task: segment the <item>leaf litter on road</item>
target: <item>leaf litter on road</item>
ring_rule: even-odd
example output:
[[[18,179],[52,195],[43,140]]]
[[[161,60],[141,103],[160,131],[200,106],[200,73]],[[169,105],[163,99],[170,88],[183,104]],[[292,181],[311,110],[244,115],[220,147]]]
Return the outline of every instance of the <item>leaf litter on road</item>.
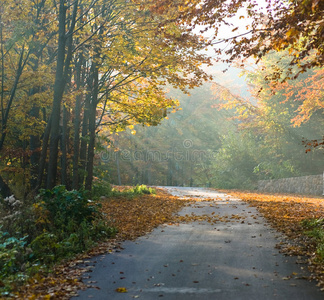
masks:
[[[302,195],[284,194],[270,194],[253,192],[235,191],[226,191],[225,192],[233,197],[238,198],[246,202],[251,206],[256,207],[266,220],[279,232],[283,233],[287,237],[276,246],[283,254],[297,257],[296,263],[307,263],[311,274],[309,279],[317,281],[320,288],[324,292],[324,259],[320,258],[316,250],[316,246],[313,239],[305,234],[305,229],[302,225],[302,221],[312,219],[320,219],[324,218],[324,201],[323,197],[315,197]]]

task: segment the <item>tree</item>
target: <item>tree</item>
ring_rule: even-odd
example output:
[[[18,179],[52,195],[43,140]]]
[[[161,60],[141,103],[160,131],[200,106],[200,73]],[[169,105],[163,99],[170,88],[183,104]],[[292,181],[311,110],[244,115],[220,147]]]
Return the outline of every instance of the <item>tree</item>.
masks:
[[[45,0],[37,1],[16,0],[6,2],[2,16],[6,26],[1,26],[1,58],[2,66],[1,93],[1,125],[0,138],[3,139],[1,168],[2,172],[8,174],[9,168],[20,170],[27,192],[31,188],[37,189],[45,185],[48,189],[59,183],[76,188],[85,183],[87,189],[91,189],[94,155],[99,132],[106,126],[110,126],[110,131],[119,130],[136,123],[156,125],[166,116],[167,109],[175,106],[176,102],[165,94],[164,85],[171,84],[184,91],[200,84],[210,78],[202,69],[200,65],[211,62],[207,57],[195,51],[203,49],[207,43],[198,35],[188,32],[186,28],[176,23],[174,19],[174,11],[162,16],[149,11],[148,7],[149,1],[118,1],[89,0],[83,1],[62,0],[54,2]],[[14,87],[15,93],[11,98],[8,92],[9,87]],[[36,183],[35,174],[37,169],[38,177]],[[69,179],[73,175],[73,184]],[[13,159],[13,148],[16,154]]]
[[[272,50],[278,51],[287,50],[292,54],[287,70],[277,69],[272,78],[279,80],[283,71],[287,78],[291,77],[293,66],[298,66],[298,70],[293,75],[294,78],[305,71],[310,68],[323,66],[324,62],[323,35],[324,30],[323,15],[324,5],[323,1],[313,0],[308,1],[298,0],[265,0],[263,5],[251,0],[225,1],[217,1],[207,0],[201,1],[195,0],[183,5],[182,1],[160,0],[151,5],[152,10],[162,14],[169,10],[177,9],[179,13],[177,17],[179,21],[188,24],[193,28],[199,25],[204,25],[203,31],[216,32],[210,43],[214,45],[219,43],[228,42],[229,46],[225,53],[228,56],[223,60],[227,62],[232,62],[238,59],[253,57],[259,60]],[[235,15],[240,18],[244,18],[249,21],[245,32],[235,35],[239,27],[232,24],[231,18]],[[231,24],[233,36],[219,41],[217,37],[221,29]],[[217,54],[222,54],[222,50],[217,50]],[[311,59],[303,60],[307,57],[311,57]]]
[[[53,90],[53,101],[51,113],[51,117],[49,122],[50,130],[50,145],[49,149],[50,151],[47,174],[47,182],[46,186],[50,189],[54,187],[56,183],[57,162],[58,156],[58,146],[60,133],[59,130],[59,126],[61,114],[61,104],[65,88],[70,71],[70,64],[72,59],[73,41],[73,37],[79,4],[78,0],[75,0],[73,6],[73,11],[67,16],[67,12],[68,10],[66,5],[70,1],[60,0],[58,14],[58,33],[57,56],[55,79]],[[67,31],[66,28],[67,18],[68,18],[69,26]]]
[[[47,15],[47,8],[44,0],[36,3],[28,1],[9,1],[3,0],[1,7],[1,21],[0,26],[1,38],[1,113],[0,150],[3,163],[13,169],[14,174],[20,174],[17,170],[17,163],[26,153],[26,144],[20,142],[33,133],[34,138],[42,129],[42,121],[37,115],[36,110],[47,105],[48,93],[46,86],[51,83],[51,73],[45,70],[40,62],[44,53],[45,45],[49,42],[51,35],[49,34],[46,39],[41,39],[42,35],[37,32],[40,28],[45,29],[50,21]],[[34,145],[31,150],[33,155],[38,151]],[[24,161],[23,168],[26,166],[26,161]],[[25,117],[30,114],[30,119]]]
[[[272,61],[277,61],[280,54],[283,62],[289,58],[286,52],[279,52],[266,56],[263,60],[263,65],[252,71],[250,69],[245,72],[250,85],[253,98],[249,100],[233,95],[230,91],[219,86],[215,86],[215,93],[224,100],[220,107],[231,110],[235,112],[235,118],[238,122],[239,134],[254,142],[258,147],[255,152],[256,160],[255,171],[260,178],[277,178],[291,176],[315,174],[322,172],[323,164],[321,151],[315,151],[306,155],[302,143],[303,139],[313,140],[320,137],[318,135],[323,127],[322,108],[318,103],[322,100],[316,83],[310,84],[311,80],[321,71],[315,69],[302,74],[296,79],[287,81],[283,83],[271,82],[264,78],[264,68],[271,72]],[[310,107],[306,118],[303,110],[303,106]],[[302,118],[303,122],[296,122]]]

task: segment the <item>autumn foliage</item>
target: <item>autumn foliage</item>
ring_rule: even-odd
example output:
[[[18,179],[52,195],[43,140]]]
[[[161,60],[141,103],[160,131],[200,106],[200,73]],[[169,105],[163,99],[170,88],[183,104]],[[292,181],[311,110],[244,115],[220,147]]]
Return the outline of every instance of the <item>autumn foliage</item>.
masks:
[[[42,187],[51,188],[60,183],[70,188],[78,189],[84,185],[87,190],[91,190],[94,173],[95,150],[98,145],[99,133],[103,131],[107,134],[122,130],[135,124],[158,125],[163,118],[177,106],[177,101],[166,94],[164,87],[167,83],[184,91],[199,85],[210,78],[202,69],[202,64],[210,64],[210,59],[205,55],[198,52],[206,46],[205,39],[190,31],[175,21],[173,10],[163,16],[149,11],[149,1],[73,1],[66,0],[54,1],[4,0],[1,6],[0,41],[0,133],[1,175],[7,185],[21,198]]]

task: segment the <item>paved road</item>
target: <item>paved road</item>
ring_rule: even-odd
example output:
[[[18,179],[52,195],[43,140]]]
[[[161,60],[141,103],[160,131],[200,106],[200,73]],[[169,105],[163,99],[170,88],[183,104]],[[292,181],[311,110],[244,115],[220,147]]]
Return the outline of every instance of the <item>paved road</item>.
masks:
[[[230,199],[227,195],[201,188],[180,188],[166,187],[170,192],[181,197],[188,197],[188,195],[205,197],[206,201],[201,202],[181,210],[181,215],[189,214],[218,216],[223,217],[222,221],[215,224],[208,222],[196,222],[171,226],[167,225],[158,228],[146,236],[140,238],[134,242],[127,242],[123,244],[124,250],[92,259],[93,271],[85,275],[85,281],[98,287],[80,291],[79,297],[71,299],[143,299],[148,300],[162,298],[170,300],[207,300],[213,299],[221,300],[286,299],[324,300],[324,294],[318,290],[315,283],[300,278],[307,275],[306,267],[296,263],[296,258],[282,256],[275,247],[278,242],[279,234],[269,227],[256,210],[245,203],[235,199]],[[127,287],[128,293],[118,293],[114,290],[120,287]]]

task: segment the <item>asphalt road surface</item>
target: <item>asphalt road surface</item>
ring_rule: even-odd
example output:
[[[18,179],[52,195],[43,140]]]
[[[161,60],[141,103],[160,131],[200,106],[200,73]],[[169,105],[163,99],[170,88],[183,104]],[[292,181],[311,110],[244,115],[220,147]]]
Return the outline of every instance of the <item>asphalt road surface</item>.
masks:
[[[272,229],[258,213],[256,209],[237,199],[233,199],[226,195],[212,190],[197,188],[166,187],[168,191],[180,197],[201,197],[207,199],[183,209],[179,214],[183,215],[188,214],[219,216],[222,220],[214,225],[210,222],[203,221],[177,225],[166,225],[159,227],[149,234],[133,242],[128,241],[123,244],[123,250],[93,258],[89,264],[93,266],[92,272],[84,274],[84,282],[96,286],[83,291],[79,291],[79,296],[71,299],[134,299],[201,300],[236,300],[241,299],[246,300],[289,299],[324,300],[324,293],[319,291],[315,282],[310,282],[302,278],[308,275],[306,266],[300,263],[296,257],[288,257],[281,254],[275,247],[282,237],[276,231]],[[127,288],[127,293],[115,292],[119,288]]]

